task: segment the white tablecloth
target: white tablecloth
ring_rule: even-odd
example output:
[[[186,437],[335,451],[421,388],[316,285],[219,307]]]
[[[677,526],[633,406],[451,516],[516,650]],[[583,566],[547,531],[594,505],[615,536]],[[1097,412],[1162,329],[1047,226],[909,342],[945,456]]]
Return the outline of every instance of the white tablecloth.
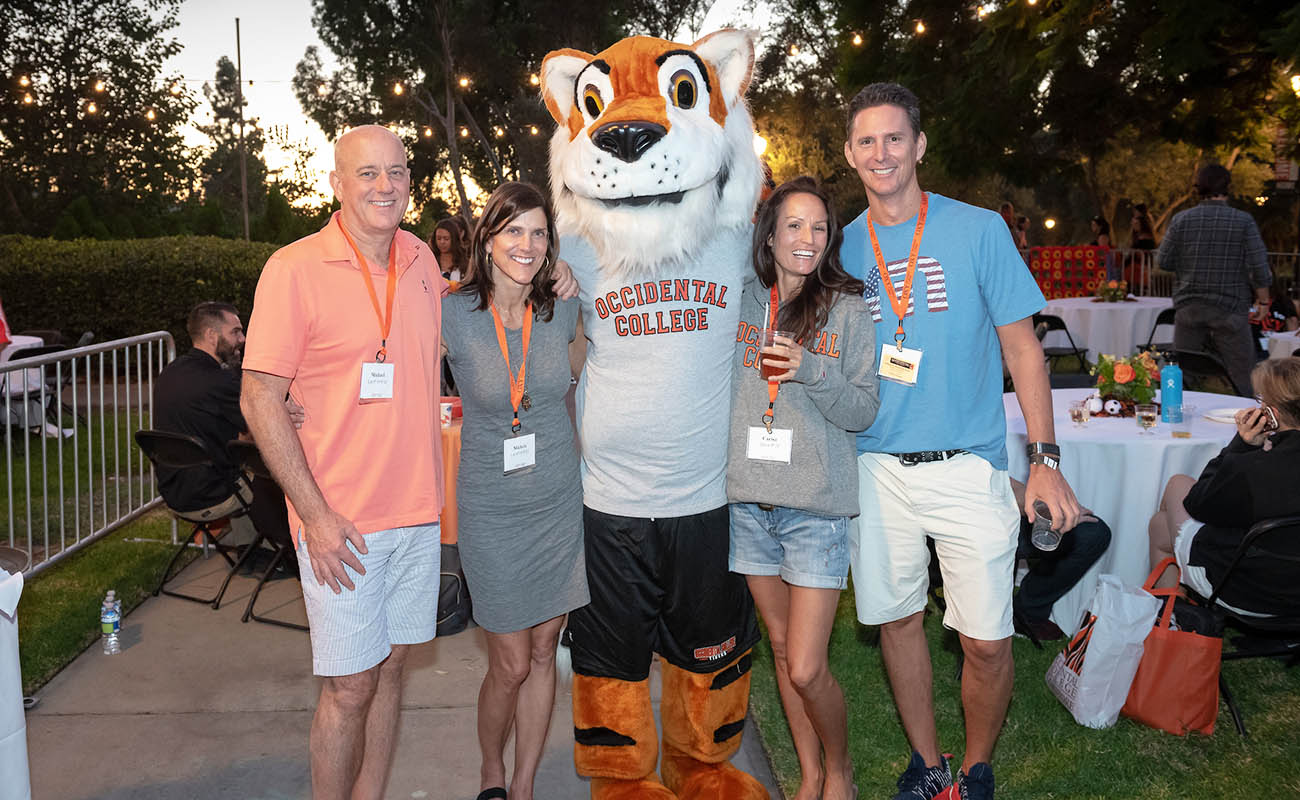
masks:
[[[1276,333],[1268,338],[1268,355],[1270,359],[1278,359],[1290,356],[1296,351],[1300,349],[1300,332],[1291,332],[1287,333]]]
[[[1091,600],[1099,573],[1117,574],[1127,584],[1140,585],[1149,572],[1148,522],[1158,507],[1166,483],[1175,474],[1198,476],[1206,464],[1229,442],[1236,431],[1235,425],[1212,422],[1204,418],[1204,413],[1213,409],[1251,407],[1254,403],[1246,398],[1197,392],[1184,392],[1184,406],[1197,406],[1190,439],[1175,439],[1168,424],[1158,423],[1152,435],[1139,435],[1139,427],[1134,418],[1093,418],[1080,430],[1069,421],[1068,404],[1092,394],[1090,389],[1053,390],[1055,433],[1062,452],[1061,470],[1082,505],[1094,511],[1112,529],[1112,542],[1107,552],[1080,582],[1054,605],[1052,619],[1069,635],[1077,629],[1081,616]],[[1007,443],[1011,476],[1023,481],[1028,476],[1025,423],[1014,394],[1003,395],[1007,419]]]
[[[1095,302],[1089,297],[1052,300],[1048,302],[1043,312],[1061,317],[1066,324],[1077,346],[1088,351],[1091,360],[1096,361],[1100,354],[1128,356],[1147,343],[1159,312],[1172,306],[1171,298],[1155,297],[1142,297],[1130,302]],[[1043,344],[1050,346],[1067,346],[1068,342],[1062,332],[1051,332]],[[1173,330],[1171,325],[1168,330],[1158,332],[1157,341],[1173,341]]]

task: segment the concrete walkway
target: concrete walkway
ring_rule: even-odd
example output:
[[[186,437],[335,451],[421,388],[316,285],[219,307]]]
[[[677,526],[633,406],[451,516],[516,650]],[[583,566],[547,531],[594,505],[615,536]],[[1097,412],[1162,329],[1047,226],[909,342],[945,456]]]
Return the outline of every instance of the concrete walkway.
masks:
[[[37,800],[207,800],[217,798],[309,798],[308,732],[319,686],[310,674],[310,649],[307,633],[239,620],[254,582],[240,576],[232,584],[220,609],[165,596],[148,600],[122,622],[123,653],[109,658],[96,643],[38,693],[40,702],[27,716],[33,797]],[[399,736],[387,797],[434,800],[472,800],[479,790],[475,701],[487,665],[483,633],[476,629],[414,648],[409,664]],[[540,800],[588,798],[587,783],[573,772],[570,696],[561,686],[535,793]],[[259,602],[259,613],[298,622],[305,620],[298,583],[290,578],[269,583]],[[781,798],[751,721],[735,763],[764,781],[775,800]],[[191,591],[216,590],[225,563],[215,558],[197,561],[181,577]],[[657,675],[651,686],[657,699]]]

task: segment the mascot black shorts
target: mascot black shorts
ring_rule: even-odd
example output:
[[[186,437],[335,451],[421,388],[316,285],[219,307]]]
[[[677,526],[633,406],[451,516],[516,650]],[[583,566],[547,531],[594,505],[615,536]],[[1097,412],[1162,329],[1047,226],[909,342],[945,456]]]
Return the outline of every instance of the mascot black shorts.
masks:
[[[688,671],[702,674],[717,671],[748,650],[760,639],[753,603],[743,576],[728,571],[729,511],[724,507],[685,517],[647,519],[609,515],[584,506],[585,552],[591,604],[570,613],[565,639],[571,648],[574,671],[583,675],[638,682],[648,676],[653,651],[660,653],[669,663]]]

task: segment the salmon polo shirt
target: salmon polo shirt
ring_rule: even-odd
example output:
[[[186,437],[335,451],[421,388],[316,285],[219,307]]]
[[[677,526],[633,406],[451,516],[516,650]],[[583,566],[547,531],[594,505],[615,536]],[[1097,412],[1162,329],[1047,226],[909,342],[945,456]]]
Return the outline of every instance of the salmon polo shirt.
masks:
[[[298,433],[311,472],[330,508],[349,519],[362,534],[436,522],[444,504],[438,402],[440,383],[440,299],[445,285],[430,249],[413,234],[399,230],[396,234],[396,288],[385,362],[395,365],[393,399],[359,402],[362,364],[376,360],[382,329],[363,280],[357,260],[340,227],[341,214],[337,211],[324,229],[274,252],[261,273],[248,329],[242,368],[290,378],[290,394],[305,410],[305,420]],[[381,311],[385,305],[386,264],[369,267]],[[290,502],[288,519],[296,541],[302,520]]]

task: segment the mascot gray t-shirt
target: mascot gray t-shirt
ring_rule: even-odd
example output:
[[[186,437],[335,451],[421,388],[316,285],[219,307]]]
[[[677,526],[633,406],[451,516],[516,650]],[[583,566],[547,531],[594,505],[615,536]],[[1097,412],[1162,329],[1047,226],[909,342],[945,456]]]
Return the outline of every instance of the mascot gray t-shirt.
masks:
[[[742,224],[715,237],[689,261],[659,275],[616,277],[598,268],[596,252],[580,237],[562,237],[561,252],[581,286],[584,332],[589,341],[585,368],[578,387],[577,406],[585,505],[603,513],[635,517],[676,517],[704,512],[726,504],[725,473],[730,410],[732,366],[745,259],[735,257],[750,247],[751,228]]]

